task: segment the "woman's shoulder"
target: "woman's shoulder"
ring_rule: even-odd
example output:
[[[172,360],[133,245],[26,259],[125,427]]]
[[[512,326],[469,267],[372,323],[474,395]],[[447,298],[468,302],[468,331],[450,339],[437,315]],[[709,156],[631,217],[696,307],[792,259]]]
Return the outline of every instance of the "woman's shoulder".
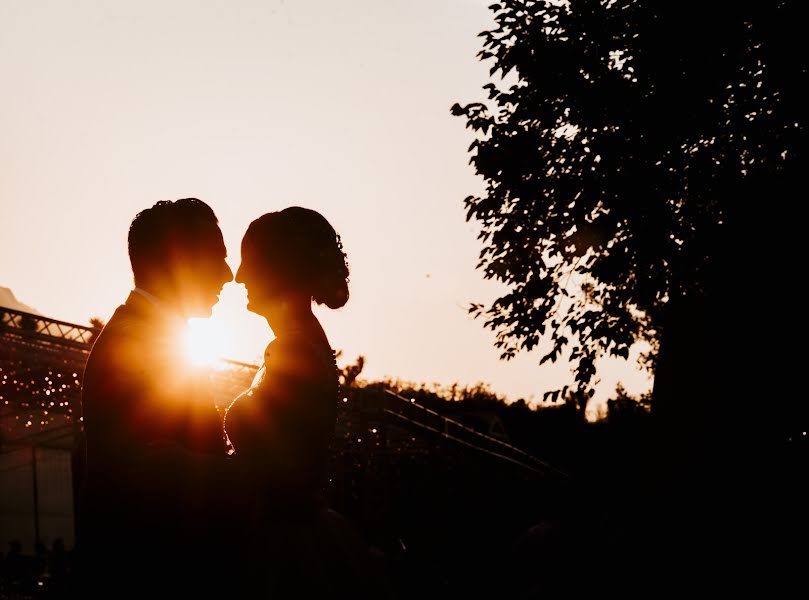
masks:
[[[336,369],[335,354],[327,342],[315,338],[304,333],[290,332],[276,338],[265,348],[264,359],[264,364],[268,372],[280,372],[290,374],[310,375],[318,371]]]

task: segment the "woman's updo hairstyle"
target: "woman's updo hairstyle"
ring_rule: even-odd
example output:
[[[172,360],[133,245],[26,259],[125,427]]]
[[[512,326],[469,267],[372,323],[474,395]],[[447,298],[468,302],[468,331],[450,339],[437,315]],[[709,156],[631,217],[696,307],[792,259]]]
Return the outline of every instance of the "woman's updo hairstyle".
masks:
[[[245,235],[245,239],[262,262],[277,285],[294,288],[310,294],[314,301],[334,309],[344,306],[349,298],[348,282],[349,269],[340,236],[323,216],[315,210],[295,206],[279,211],[265,214],[251,223]]]

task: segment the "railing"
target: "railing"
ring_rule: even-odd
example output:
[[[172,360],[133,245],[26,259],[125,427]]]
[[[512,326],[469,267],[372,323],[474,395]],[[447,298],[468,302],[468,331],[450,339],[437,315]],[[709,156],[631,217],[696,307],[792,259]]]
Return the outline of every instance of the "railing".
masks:
[[[69,347],[84,350],[89,350],[93,340],[100,330],[90,327],[74,324],[0,306],[0,332],[15,334],[31,339],[64,345]]]
[[[410,428],[415,431],[437,435],[447,441],[539,473],[566,476],[561,471],[516,447],[506,442],[476,430],[454,419],[446,417],[388,389],[376,401],[370,402],[371,395],[366,395],[365,409],[370,409],[393,425]],[[88,354],[94,338],[100,331],[94,328],[61,321],[0,306],[0,338],[7,336],[18,342],[27,342],[36,347],[46,346],[51,350],[62,348],[77,360],[76,353]],[[210,372],[220,400],[227,402],[247,387],[258,369],[256,365],[223,358]],[[43,400],[27,399],[23,406],[17,408],[21,414],[36,411],[40,405],[52,413],[58,412],[79,414],[79,407],[76,403],[80,387],[80,375],[73,373],[64,379],[77,382],[73,393],[59,394],[65,406],[56,401],[56,390],[44,390],[54,394],[46,404]],[[7,411],[15,409],[6,403],[5,418],[21,418]],[[26,416],[24,422],[32,421],[32,425],[37,424],[36,419]],[[38,428],[32,427],[32,437]],[[17,360],[25,359],[17,354]]]
[[[469,427],[458,421],[447,417],[389,390],[385,390],[387,399],[383,409],[385,415],[441,436],[447,440],[460,444],[469,448],[512,463],[538,473],[554,474],[565,478],[566,474],[541,460],[508,443]]]
[[[99,330],[4,307],[0,307],[0,452],[24,446],[57,446],[68,448],[73,445],[73,437],[80,427],[81,373],[89,353],[93,337]]]

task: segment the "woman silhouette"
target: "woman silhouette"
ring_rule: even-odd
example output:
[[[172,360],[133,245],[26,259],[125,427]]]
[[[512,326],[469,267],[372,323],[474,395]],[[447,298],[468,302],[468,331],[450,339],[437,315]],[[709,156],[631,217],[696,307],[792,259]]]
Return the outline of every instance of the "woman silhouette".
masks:
[[[362,597],[383,597],[373,574],[371,554],[345,519],[328,508],[322,491],[326,480],[330,444],[333,437],[339,388],[335,356],[322,326],[312,311],[312,301],[336,309],[348,302],[348,267],[339,236],[321,213],[300,207],[292,207],[257,218],[249,227],[241,243],[242,261],[235,279],[247,287],[249,310],[265,317],[276,337],[265,350],[264,362],[251,387],[231,404],[225,416],[225,428],[233,446],[234,460],[243,476],[251,505],[242,518],[247,527],[242,539],[247,542],[248,575],[243,582],[252,592],[291,593],[298,597],[341,591]]]

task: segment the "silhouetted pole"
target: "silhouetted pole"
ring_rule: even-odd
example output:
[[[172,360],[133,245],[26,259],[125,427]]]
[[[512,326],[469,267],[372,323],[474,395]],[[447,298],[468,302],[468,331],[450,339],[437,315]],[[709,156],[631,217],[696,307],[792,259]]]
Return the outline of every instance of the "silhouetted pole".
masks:
[[[35,544],[40,543],[40,533],[38,509],[38,492],[36,452],[36,446],[31,446],[32,450],[32,465],[33,487],[33,500],[34,516],[35,538]]]

